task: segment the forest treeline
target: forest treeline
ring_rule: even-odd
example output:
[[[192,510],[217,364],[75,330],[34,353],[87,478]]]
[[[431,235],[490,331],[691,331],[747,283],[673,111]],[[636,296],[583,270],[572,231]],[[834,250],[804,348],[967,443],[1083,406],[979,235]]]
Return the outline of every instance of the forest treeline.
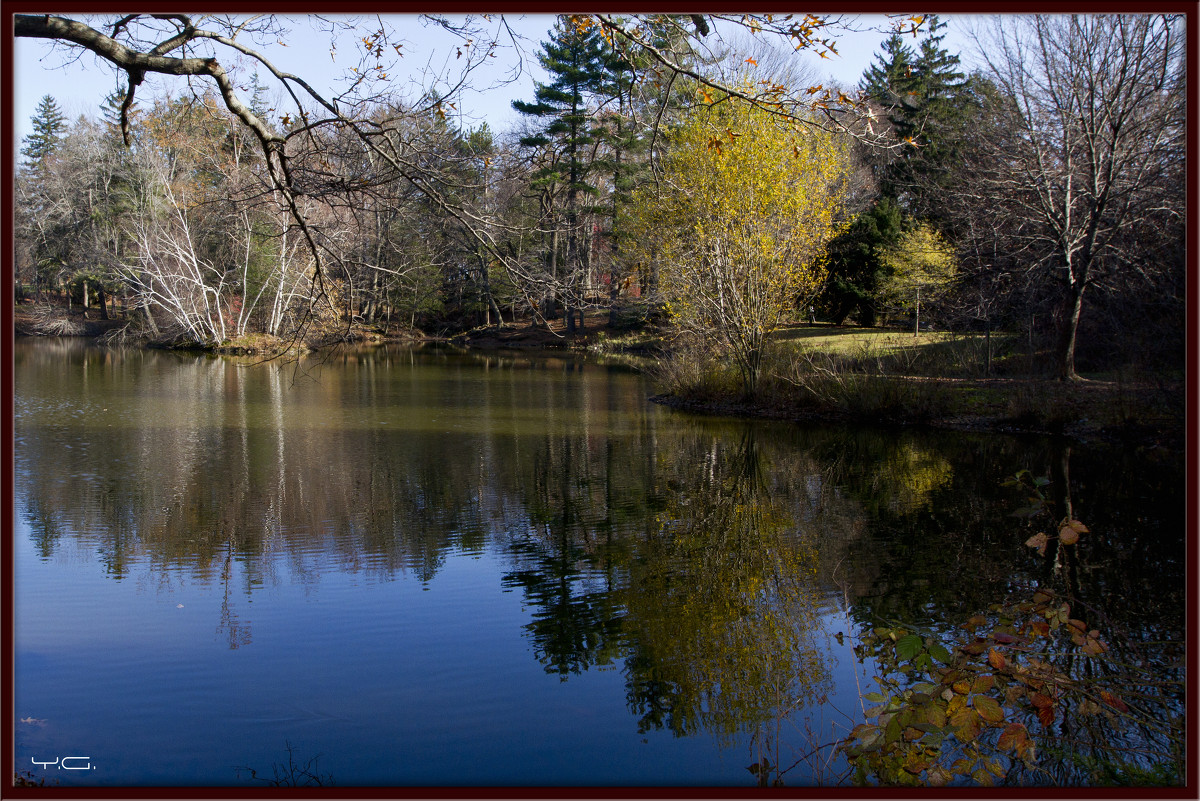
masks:
[[[132,86],[107,98],[99,117],[67,120],[53,96],[42,98],[15,177],[17,299],[51,300],[127,320],[121,335],[211,348],[255,336],[352,338],[365,330],[451,332],[482,325],[561,320],[567,336],[583,324],[585,313],[608,312],[611,324],[663,320],[684,340],[726,357],[753,391],[772,332],[790,321],[923,324],[959,331],[1006,330],[1046,342],[1047,372],[1074,379],[1077,358],[1091,370],[1130,364],[1151,370],[1180,365],[1184,338],[1185,83],[1183,17],[1118,15],[1005,17],[981,34],[983,62],[969,74],[946,45],[943,21],[928,17],[911,34],[891,33],[856,87],[825,86],[758,36],[721,48],[698,46],[709,33],[702,15],[643,17],[626,29],[601,16],[561,16],[536,55],[550,79],[514,105],[522,120],[512,131],[456,123],[456,98],[428,94],[415,100],[381,87],[348,113],[312,104],[289,114],[256,72],[244,81],[245,105],[231,104],[224,83],[135,100]],[[106,55],[92,40],[48,26],[18,19],[17,34],[67,39]],[[367,56],[384,51],[382,33],[362,37]],[[118,38],[141,22],[133,15],[111,29]],[[154,24],[179,24],[180,38],[196,31],[165,14]]]

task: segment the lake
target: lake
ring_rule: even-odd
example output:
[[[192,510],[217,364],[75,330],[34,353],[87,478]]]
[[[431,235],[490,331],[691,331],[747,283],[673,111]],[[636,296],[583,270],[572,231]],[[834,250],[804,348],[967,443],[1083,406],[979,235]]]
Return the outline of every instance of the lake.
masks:
[[[571,355],[477,354],[386,346],[259,365],[250,359],[21,339],[15,343],[14,628],[16,769],[66,786],[255,785],[316,775],[324,784],[400,786],[754,785],[749,767],[767,755],[789,786],[833,782],[846,765],[805,756],[860,724],[873,666],[851,650],[862,632],[889,620],[952,633],[966,619],[1033,586],[1069,591],[1125,641],[1179,672],[1186,613],[1184,457],[1164,448],[1068,443],[1055,439],[703,418],[652,404],[653,383],[640,372]],[[1022,469],[1048,479],[1047,496],[1090,527],[1069,560],[1045,558],[1025,544],[1038,523],[1012,516],[1027,496],[1002,482]]]

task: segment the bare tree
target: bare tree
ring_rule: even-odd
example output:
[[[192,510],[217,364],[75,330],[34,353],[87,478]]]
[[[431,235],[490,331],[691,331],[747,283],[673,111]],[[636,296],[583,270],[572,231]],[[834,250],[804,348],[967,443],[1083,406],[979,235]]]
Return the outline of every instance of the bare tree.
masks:
[[[1047,284],[1056,296],[1058,328],[1054,371],[1064,380],[1077,380],[1075,352],[1084,296],[1090,286],[1127,280],[1131,273],[1151,278],[1141,252],[1160,250],[1150,239],[1181,235],[1184,203],[1185,86],[1182,19],[1160,15],[1000,17],[977,41],[1000,98],[989,135],[982,136],[959,184],[963,209],[974,215],[972,229],[1000,239],[1000,248],[1032,285]]]
[[[495,205],[474,202],[475,193],[458,191],[465,178],[460,161],[429,157],[438,151],[412,135],[411,119],[439,112],[453,102],[460,90],[485,71],[501,42],[521,47],[503,17],[472,16],[459,23],[431,15],[419,19],[460,36],[454,72],[431,75],[416,100],[406,104],[395,103],[387,77],[403,47],[402,32],[387,18],[341,19],[310,18],[332,31],[354,29],[360,59],[345,88],[334,95],[322,94],[302,77],[279,70],[266,55],[269,46],[288,37],[287,20],[270,16],[191,15],[170,13],[86,18],[23,14],[13,15],[15,36],[48,40],[72,57],[89,51],[127,74],[127,90],[120,113],[122,128],[127,130],[127,113],[147,73],[176,76],[190,84],[212,81],[226,109],[252,134],[262,152],[264,176],[290,213],[295,232],[313,257],[314,303],[335,296],[327,282],[341,275],[352,276],[363,261],[361,248],[344,249],[345,198],[399,181],[422,195],[425,202],[477,242],[481,262],[501,268],[510,282],[528,295],[537,292],[538,280],[513,253],[510,244],[521,237],[496,218]],[[570,17],[570,25],[599,26],[610,44],[638,66],[628,92],[658,91],[676,82],[694,81],[700,92],[731,95],[802,124],[818,124],[845,129],[862,107],[840,90],[794,86],[767,80],[753,88],[698,71],[697,61],[681,57],[695,48],[714,49],[731,30],[745,30],[786,40],[790,50],[828,55],[836,50],[836,34],[847,26],[840,17],[767,15],[589,15]],[[233,65],[243,59],[279,86],[290,111],[274,116],[245,98]],[[360,154],[356,168],[344,159],[331,168],[325,146],[339,137],[356,141]],[[896,27],[921,25],[921,17],[896,17]],[[354,294],[344,293],[348,319],[354,315]],[[332,225],[324,231],[319,219]]]

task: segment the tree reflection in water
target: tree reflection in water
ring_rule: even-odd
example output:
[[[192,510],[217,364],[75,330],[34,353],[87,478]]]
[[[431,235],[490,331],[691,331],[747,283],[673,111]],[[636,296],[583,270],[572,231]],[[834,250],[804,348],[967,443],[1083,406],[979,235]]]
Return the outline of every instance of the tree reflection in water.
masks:
[[[648,406],[645,383],[572,360],[423,356],[387,349],[357,355],[309,380],[287,365],[239,366],[235,360],[140,352],[125,353],[50,343],[16,349],[16,500],[41,560],[77,550],[94,553],[112,580],[151,585],[180,578],[221,592],[219,636],[245,651],[257,646],[236,602],[283,580],[316,586],[327,573],[432,581],[454,555],[494,553],[503,565],[502,587],[521,591],[529,612],[525,632],[543,669],[566,680],[594,666],[621,666],[629,708],[640,731],[709,732],[726,741],[759,732],[825,696],[835,680],[821,622],[845,589],[849,601],[847,635],[888,620],[948,628],[1005,597],[1015,583],[1060,582],[1137,641],[1180,641],[1185,605],[1180,459],[1168,452],[1076,447],[1070,453],[1050,441],[698,420]],[[1008,515],[1020,501],[999,483],[1022,468],[1054,478],[1057,503],[1087,522],[1093,533],[1069,554],[1041,557],[1022,544],[1034,532]]]
[[[819,555],[814,537],[799,530],[789,505],[773,495],[754,427],[745,425],[736,438],[696,429],[669,448],[670,457],[656,463],[654,508],[637,532],[614,542],[611,535],[596,537],[596,529],[612,530],[606,519],[593,526],[579,508],[586,505],[588,483],[567,439],[544,451],[547,474],[557,480],[538,483],[540,497],[530,498],[530,509],[558,511],[508,543],[518,567],[507,575],[505,584],[522,587],[534,620],[525,628],[545,669],[564,677],[592,666],[623,662],[628,704],[641,732],[664,728],[681,737],[705,731],[728,743],[809,704],[832,689],[819,616],[828,599],[817,580]]]

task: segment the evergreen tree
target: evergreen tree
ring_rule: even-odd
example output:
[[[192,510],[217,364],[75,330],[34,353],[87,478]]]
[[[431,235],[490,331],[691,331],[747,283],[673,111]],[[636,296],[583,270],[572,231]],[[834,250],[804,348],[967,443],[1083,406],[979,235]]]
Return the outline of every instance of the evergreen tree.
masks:
[[[608,80],[609,53],[597,28],[581,29],[564,17],[559,17],[548,41],[543,43],[539,61],[553,79],[549,84],[536,84],[535,102],[513,101],[513,107],[522,114],[546,121],[545,127],[537,133],[521,138],[521,144],[528,147],[554,147],[556,157],[533,174],[533,186],[542,190],[552,202],[557,189],[565,190],[565,287],[568,304],[566,319],[568,333],[574,333],[577,298],[571,297],[579,276],[581,257],[579,230],[580,194],[596,195],[597,189],[589,180],[596,165],[588,156],[597,138],[591,121],[588,99],[603,91]],[[557,220],[553,220],[546,264],[552,274],[557,274],[557,243],[560,231]]]
[[[967,79],[959,69],[959,57],[948,52],[943,45],[946,25],[933,15],[928,33],[915,53],[897,33],[884,41],[877,63],[868,68],[860,83],[860,89],[883,107],[898,140],[911,143],[875,166],[881,194],[896,199],[911,216],[938,217],[938,189],[958,153],[957,145],[963,137],[965,128],[981,106],[979,79]]]
[[[898,108],[903,102],[903,96],[912,80],[913,66],[916,56],[899,33],[894,33],[881,44],[882,53],[877,55],[877,63],[871,65],[864,73],[859,85],[860,90],[875,102],[889,110],[888,120],[896,125],[896,118],[891,110]]]
[[[267,108],[269,90],[266,85],[262,84],[258,73],[256,71],[251,75],[250,82],[250,98],[248,104],[253,114],[261,119],[265,120],[272,109]]]
[[[827,251],[829,278],[822,300],[823,309],[834,324],[841,325],[852,312],[860,325],[873,326],[876,321],[876,294],[886,272],[885,255],[901,238],[904,226],[904,219],[899,208],[892,199],[884,195],[869,209],[858,215],[847,229],[830,243]]]
[[[62,140],[67,128],[65,117],[55,99],[49,95],[44,95],[31,119],[33,133],[23,138],[24,145],[19,152],[25,159],[24,166],[30,169],[40,169]]]
[[[101,116],[109,136],[119,140],[124,144],[126,134],[122,132],[121,117],[121,109],[126,96],[125,86],[121,85],[114,91],[105,96],[101,109]],[[126,113],[126,119],[129,125],[129,132],[132,136],[134,122],[140,114],[140,109],[135,101],[130,106]]]

